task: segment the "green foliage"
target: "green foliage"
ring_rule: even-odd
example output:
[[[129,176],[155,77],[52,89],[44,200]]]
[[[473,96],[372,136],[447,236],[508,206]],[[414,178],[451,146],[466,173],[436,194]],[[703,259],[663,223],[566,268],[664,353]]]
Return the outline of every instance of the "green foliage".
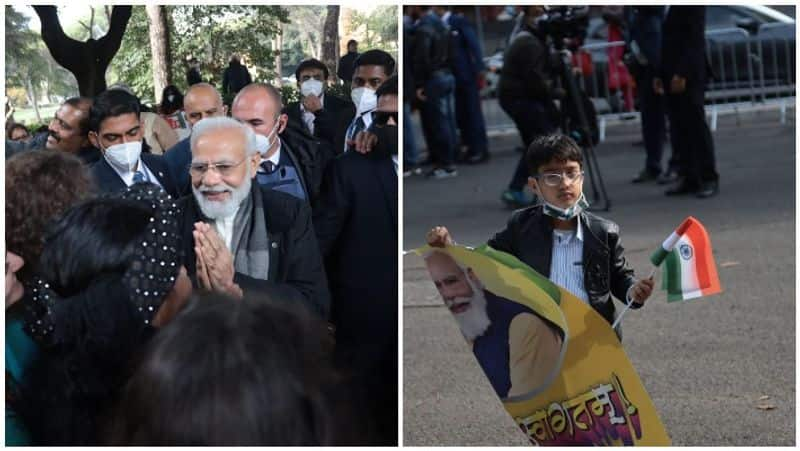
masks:
[[[187,88],[185,73],[188,68],[185,61],[192,56],[199,60],[202,79],[221,88],[223,72],[232,54],[238,53],[253,74],[254,81],[270,81],[274,75],[274,54],[270,44],[278,30],[279,24],[288,22],[288,12],[280,6],[173,5],[165,7],[170,31],[170,43],[173,83],[184,92]],[[109,84],[123,82],[130,86],[146,102],[152,101],[153,92],[152,63],[149,39],[149,23],[144,6],[133,6],[133,13],[120,49],[110,67]]]
[[[353,30],[357,31],[363,35],[363,39],[359,41],[359,52],[362,53],[367,50],[374,49],[381,49],[393,55],[396,59],[398,54],[397,15],[397,6],[393,5],[378,5],[369,15],[355,11],[352,17],[352,24]]]

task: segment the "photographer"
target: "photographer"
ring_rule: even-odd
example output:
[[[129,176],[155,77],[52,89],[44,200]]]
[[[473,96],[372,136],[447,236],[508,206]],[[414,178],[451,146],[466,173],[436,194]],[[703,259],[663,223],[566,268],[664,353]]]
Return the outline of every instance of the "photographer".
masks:
[[[553,101],[553,93],[550,72],[550,56],[546,41],[546,35],[541,25],[545,12],[543,6],[526,6],[521,30],[513,38],[503,57],[503,67],[498,86],[498,98],[501,107],[512,119],[518,129],[526,149],[537,136],[550,133],[558,128],[558,113]],[[528,176],[527,169],[522,155],[507,190],[503,192],[501,199],[510,207],[517,208],[530,204],[523,192]]]

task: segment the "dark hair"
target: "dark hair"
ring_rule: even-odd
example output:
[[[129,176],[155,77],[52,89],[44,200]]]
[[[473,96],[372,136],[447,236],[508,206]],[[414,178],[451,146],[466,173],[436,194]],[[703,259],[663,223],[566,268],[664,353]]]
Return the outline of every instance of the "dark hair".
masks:
[[[576,161],[582,166],[582,153],[581,149],[575,141],[567,135],[557,133],[555,134],[545,135],[535,138],[528,148],[526,155],[526,160],[530,175],[537,175],[541,166],[553,161],[563,162],[572,161]]]
[[[13,131],[17,129],[22,129],[29,135],[30,133],[28,129],[24,124],[20,123],[11,123],[7,129],[7,133],[6,137],[9,139],[12,139]]]
[[[95,99],[90,111],[89,118],[89,130],[98,132],[102,121],[110,117],[115,117],[126,114],[132,113],[139,117],[141,110],[139,99],[135,96],[121,89],[110,89],[99,94]]]
[[[18,410],[30,431],[33,442],[38,445],[92,445],[98,443],[108,412],[131,371],[130,361],[154,331],[145,324],[130,297],[129,289],[123,284],[121,274],[133,261],[133,246],[139,245],[153,215],[148,206],[136,201],[113,198],[97,198],[75,206],[49,231],[42,254],[40,274],[57,297],[49,308],[54,327],[49,340],[39,347],[41,353],[20,382],[22,395],[14,408]],[[29,314],[35,315],[36,301],[29,301]]]
[[[6,226],[5,235],[7,249],[24,258],[25,264],[18,274],[21,280],[26,281],[38,266],[39,258],[42,251],[44,235],[49,224],[60,217],[66,210],[89,196],[92,190],[92,182],[89,172],[78,157],[63,152],[46,150],[38,150],[16,154],[6,161]]]
[[[115,410],[108,436],[108,444],[158,446],[181,445],[262,445],[339,445],[348,442],[348,431],[354,427],[356,419],[341,409],[347,407],[347,396],[331,363],[332,342],[325,322],[284,302],[278,304],[268,297],[233,300],[219,294],[207,294],[192,299],[184,310],[148,344],[137,368],[125,387]]]
[[[90,111],[93,104],[93,99],[86,97],[72,97],[64,101],[64,103],[78,109],[85,111],[86,113],[81,119],[78,124],[82,136],[87,135],[89,131],[90,119]]]
[[[364,65],[373,65],[382,66],[387,76],[391,76],[394,72],[395,65],[395,61],[389,53],[376,49],[372,49],[360,54],[356,59],[354,63],[354,69]]]
[[[356,44],[357,46],[358,42],[354,39],[350,39],[347,43],[347,47],[348,47],[352,44]]]
[[[132,260],[134,246],[140,245],[140,238],[154,213],[139,201],[111,198],[97,198],[81,203],[70,210],[48,230],[43,251],[41,255],[40,273],[44,279],[50,282],[54,291],[63,297],[71,296],[84,290],[98,276],[104,274],[122,275],[128,268]]]
[[[381,96],[386,95],[398,95],[398,75],[394,75],[389,78],[377,89],[376,93],[376,97],[380,98]]]
[[[174,85],[167,85],[162,92],[161,103],[159,110],[161,114],[168,115],[183,108],[183,95],[179,89]],[[169,95],[173,95],[174,97],[172,101],[167,100]]]
[[[312,59],[303,60],[298,66],[295,72],[295,77],[298,82],[300,82],[300,73],[304,70],[313,68],[315,69],[319,69],[323,71],[324,79],[327,80],[329,76],[329,71],[326,65],[322,62],[316,59]]]

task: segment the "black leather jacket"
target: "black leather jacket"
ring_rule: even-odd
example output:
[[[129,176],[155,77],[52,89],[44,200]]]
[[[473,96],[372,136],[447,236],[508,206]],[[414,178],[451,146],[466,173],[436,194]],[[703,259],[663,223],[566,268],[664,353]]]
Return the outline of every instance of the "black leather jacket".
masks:
[[[583,212],[579,214],[583,232],[583,260],[584,284],[591,306],[612,325],[615,318],[615,307],[610,295],[624,301],[627,291],[636,281],[633,275],[633,270],[628,267],[619,235],[619,228],[617,224],[587,212]],[[548,277],[550,273],[553,239],[553,225],[550,217],[544,214],[541,205],[514,211],[505,229],[497,233],[488,243],[492,248],[512,254],[541,274]],[[618,337],[622,339],[621,328],[619,325],[616,330]],[[631,308],[640,307],[634,303]]]

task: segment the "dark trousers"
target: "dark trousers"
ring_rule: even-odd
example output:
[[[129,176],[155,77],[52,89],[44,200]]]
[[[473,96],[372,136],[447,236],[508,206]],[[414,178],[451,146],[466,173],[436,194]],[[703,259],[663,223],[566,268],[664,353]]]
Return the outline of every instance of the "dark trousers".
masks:
[[[652,83],[652,77],[645,75],[637,79],[637,84],[640,101],[641,124],[643,139],[646,151],[646,162],[645,167],[648,172],[656,175],[661,173],[662,167],[663,146],[664,142],[666,126],[666,110],[664,97],[656,94],[653,90]]]
[[[552,119],[552,113],[545,102],[528,99],[508,99],[500,98],[499,102],[501,107],[513,120],[520,134],[526,151],[521,155],[508,188],[517,191],[522,190],[527,183],[529,175],[525,155],[530,144],[537,136],[552,133],[558,128]]]
[[[426,98],[421,107],[421,115],[423,130],[429,153],[435,167],[449,167],[453,165],[455,158],[457,141],[455,127],[454,97],[455,83],[453,74],[440,72],[427,81],[424,86],[424,94]]]
[[[702,88],[696,89],[687,83],[687,91],[683,93],[674,95],[670,94],[667,97],[667,106],[670,123],[673,154],[677,161],[680,168],[679,173],[685,177],[685,182],[692,186],[696,186],[703,182],[716,181],[719,177],[715,167],[715,160],[713,140],[705,118],[704,104],[703,100],[704,96]]]
[[[403,103],[403,136],[404,140],[403,147],[403,151],[404,165],[411,166],[418,164],[418,157],[413,124],[411,120],[411,107],[409,102],[405,101]]]
[[[478,85],[476,77],[468,77],[462,78],[460,77],[456,79],[455,103],[456,117],[456,122],[461,134],[462,143],[467,146],[469,155],[482,155],[488,152],[488,143],[484,118],[482,114]]]

